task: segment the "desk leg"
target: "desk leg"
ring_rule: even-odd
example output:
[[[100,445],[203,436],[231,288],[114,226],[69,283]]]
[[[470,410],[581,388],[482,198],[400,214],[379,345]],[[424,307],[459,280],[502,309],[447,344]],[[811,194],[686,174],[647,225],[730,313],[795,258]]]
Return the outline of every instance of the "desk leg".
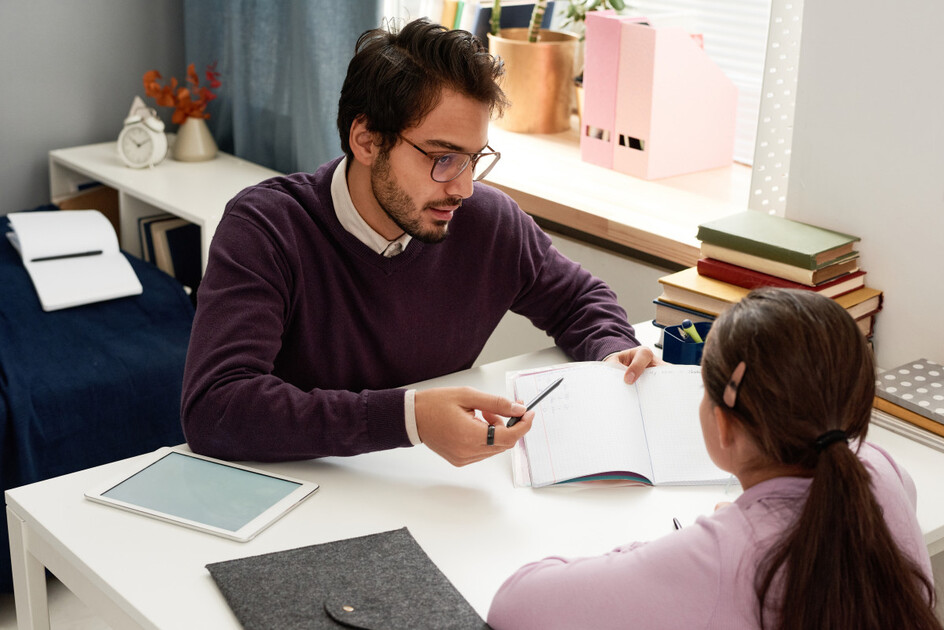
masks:
[[[14,596],[18,630],[49,630],[50,626],[48,608],[45,568],[28,550],[28,528],[22,519],[8,505],[6,509],[8,524],[14,586]]]

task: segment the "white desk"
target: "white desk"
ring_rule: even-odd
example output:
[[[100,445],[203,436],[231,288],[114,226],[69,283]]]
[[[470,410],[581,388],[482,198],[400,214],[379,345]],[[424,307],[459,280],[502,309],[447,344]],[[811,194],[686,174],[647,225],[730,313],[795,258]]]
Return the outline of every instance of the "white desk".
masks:
[[[136,221],[139,217],[167,212],[201,226],[202,260],[205,270],[210,242],[227,202],[242,189],[280,173],[222,152],[214,159],[202,162],[179,162],[169,157],[156,167],[145,169],[130,169],[120,161],[113,142],[50,151],[49,156],[51,197],[54,202],[76,191],[79,184],[96,180],[119,191],[120,245],[131,254],[141,257]]]
[[[114,628],[238,628],[238,624],[204,566],[212,562],[304,546],[407,526],[427,553],[484,618],[493,595],[504,579],[522,564],[553,554],[596,555],[628,541],[651,539],[671,532],[673,516],[685,524],[712,510],[717,501],[734,499],[739,488],[726,495],[722,487],[604,488],[575,490],[566,488],[516,489],[512,486],[509,452],[464,468],[455,468],[422,446],[359,456],[261,466],[267,469],[319,482],[322,489],[250,543],[238,543],[86,501],[82,493],[100,481],[133,467],[135,458],[6,491],[19,628],[48,628],[43,567],[48,567],[65,585]],[[944,502],[940,501],[940,471],[944,469],[944,453],[939,452],[874,426],[869,435],[909,469],[919,489],[918,518],[932,554],[944,550]],[[466,385],[503,394],[505,371],[561,362],[564,356],[557,349],[548,349],[429,381],[423,386]]]

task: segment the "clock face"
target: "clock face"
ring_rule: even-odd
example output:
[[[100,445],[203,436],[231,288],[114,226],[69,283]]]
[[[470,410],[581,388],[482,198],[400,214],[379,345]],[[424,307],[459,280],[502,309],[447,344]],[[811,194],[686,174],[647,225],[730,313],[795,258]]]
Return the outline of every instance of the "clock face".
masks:
[[[132,126],[125,129],[121,135],[119,142],[121,151],[127,161],[131,164],[137,166],[144,166],[149,163],[155,150],[154,144],[151,136],[144,128],[136,126]]]

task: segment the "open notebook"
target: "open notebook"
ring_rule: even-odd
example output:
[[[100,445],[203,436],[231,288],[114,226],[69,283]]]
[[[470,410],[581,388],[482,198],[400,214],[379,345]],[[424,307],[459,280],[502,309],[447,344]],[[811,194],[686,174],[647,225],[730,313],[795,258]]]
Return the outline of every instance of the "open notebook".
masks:
[[[121,251],[114,228],[105,216],[97,210],[15,212],[7,215],[12,229],[6,236],[19,253],[36,291],[44,311],[52,311],[116,298],[142,294],[143,288],[132,267]]]
[[[533,427],[514,449],[515,485],[538,487],[565,482],[618,479],[649,485],[694,485],[727,483],[732,476],[713,465],[704,445],[698,411],[703,391],[699,365],[649,367],[633,386],[623,383],[623,370],[598,362],[576,362],[541,369],[509,373],[507,377],[510,393],[515,399],[528,400],[554,379],[564,377],[561,385],[537,406]]]

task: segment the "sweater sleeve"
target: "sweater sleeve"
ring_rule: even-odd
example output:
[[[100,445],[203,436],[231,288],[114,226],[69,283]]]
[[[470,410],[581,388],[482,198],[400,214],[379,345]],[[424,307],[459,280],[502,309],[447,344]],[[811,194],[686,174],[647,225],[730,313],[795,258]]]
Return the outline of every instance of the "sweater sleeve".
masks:
[[[196,452],[226,459],[268,461],[303,459],[334,455],[349,455],[410,445],[404,422],[404,389],[354,391],[315,389],[306,391],[280,377],[275,366],[294,299],[292,266],[264,228],[235,213],[228,213],[218,226],[205,275],[201,284],[184,375],[181,411],[183,430],[190,447]]]
[[[488,623],[493,629],[542,630],[581,628],[704,628],[712,615],[720,592],[720,566],[717,543],[708,532],[692,526],[649,543],[638,543],[618,548],[601,556],[570,559],[551,557],[522,567],[502,585],[493,600],[488,615]]]

